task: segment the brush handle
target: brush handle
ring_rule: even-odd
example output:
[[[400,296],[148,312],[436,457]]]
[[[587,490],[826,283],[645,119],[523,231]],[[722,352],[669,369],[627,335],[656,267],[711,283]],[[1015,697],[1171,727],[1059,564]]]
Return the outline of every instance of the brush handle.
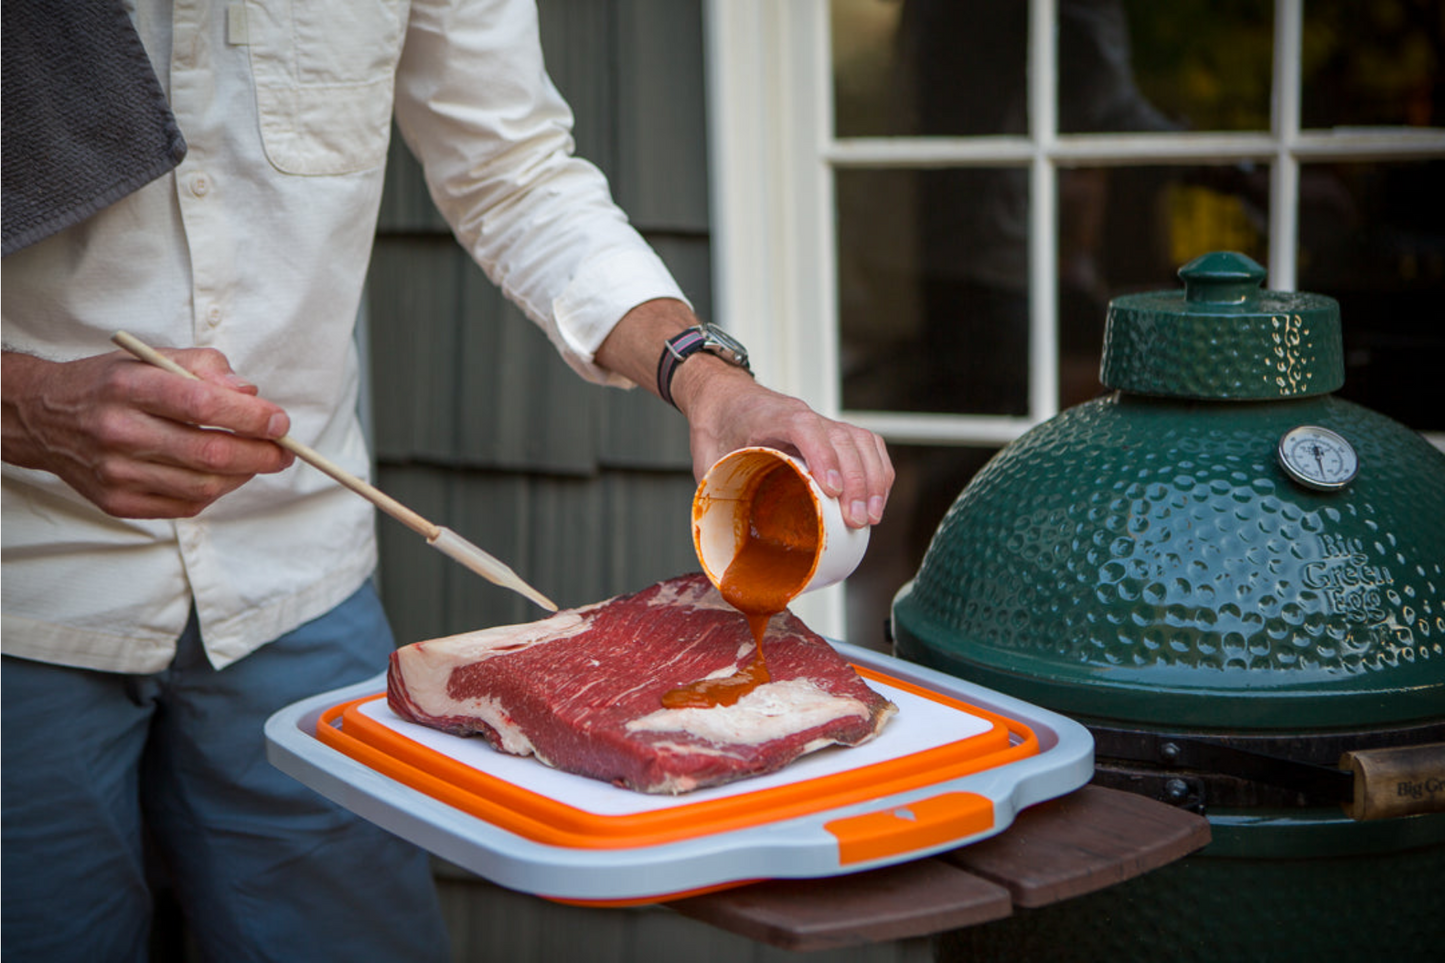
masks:
[[[417,513],[288,434],[276,439],[275,443],[373,503],[380,509],[429,540],[436,539],[441,528]],[[177,363],[126,332],[118,331],[111,337],[115,343],[145,362],[191,380],[202,380]]]
[[[288,434],[275,440],[277,444],[371,502],[383,511],[424,537],[430,545],[493,583],[516,592],[550,611],[557,611],[558,606],[519,577],[510,567],[449,529],[436,525]],[[177,375],[193,380],[202,380],[171,359],[124,331],[117,331],[112,338],[115,343],[141,360]]]

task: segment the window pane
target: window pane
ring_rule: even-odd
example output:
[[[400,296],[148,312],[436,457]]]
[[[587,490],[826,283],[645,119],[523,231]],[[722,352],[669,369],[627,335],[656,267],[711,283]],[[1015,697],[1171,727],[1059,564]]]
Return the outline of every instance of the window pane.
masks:
[[[1266,263],[1267,170],[1231,166],[1194,168],[1162,167],[1065,169],[1059,172],[1059,391],[1061,407],[1070,407],[1100,393],[1098,375],[1107,302],[1118,295],[1139,291],[1179,289],[1178,268],[1199,255],[1217,250],[1236,250]]]
[[[1067,132],[1120,132],[1179,129],[1202,130],[1268,130],[1270,126],[1273,0],[1059,0],[1058,58],[1060,131]]]
[[[1027,4],[1010,0],[831,0],[831,18],[836,130],[838,137],[905,135],[959,136],[1026,132],[1026,79]]]
[[[1440,375],[1445,369],[1445,326],[1441,320],[1441,304],[1445,294],[1445,200],[1438,186],[1445,182],[1445,160],[1394,164],[1372,163],[1309,166],[1301,170],[1299,289],[1332,296],[1340,302],[1346,353],[1346,383],[1340,395],[1379,411],[1419,431],[1445,431],[1445,407],[1441,403]]]
[[[1302,43],[1303,63],[1302,125],[1307,128],[1368,125],[1445,126],[1445,5],[1437,0],[1305,0]]]
[[[1027,411],[1028,295],[1027,273],[1028,179],[1026,169],[991,169],[838,171],[838,265],[843,407],[850,409],[1022,415]]]
[[[898,475],[882,523],[871,532],[868,550],[858,568],[847,580],[847,642],[882,651],[889,651],[885,625],[893,597],[902,586],[916,574],[928,546],[945,513],[974,474],[997,452],[993,449],[892,444],[889,451]]]

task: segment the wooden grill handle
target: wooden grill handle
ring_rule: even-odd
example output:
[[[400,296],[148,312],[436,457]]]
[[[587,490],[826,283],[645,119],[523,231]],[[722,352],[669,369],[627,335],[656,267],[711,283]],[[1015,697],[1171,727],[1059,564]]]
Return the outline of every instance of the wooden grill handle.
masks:
[[[1445,813],[1445,742],[1412,746],[1362,750],[1344,753],[1338,767],[1352,771],[1354,778],[1354,799],[1344,807],[1347,815],[1356,820],[1370,820],[1425,813]]]

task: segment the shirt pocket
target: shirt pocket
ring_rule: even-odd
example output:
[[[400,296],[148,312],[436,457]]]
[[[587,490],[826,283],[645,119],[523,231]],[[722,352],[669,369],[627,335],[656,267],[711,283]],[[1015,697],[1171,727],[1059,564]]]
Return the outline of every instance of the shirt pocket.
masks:
[[[280,172],[305,175],[338,175],[370,169],[384,164],[390,135],[395,72],[403,43],[409,0],[246,0],[246,33],[255,84],[262,142],[267,157]]]

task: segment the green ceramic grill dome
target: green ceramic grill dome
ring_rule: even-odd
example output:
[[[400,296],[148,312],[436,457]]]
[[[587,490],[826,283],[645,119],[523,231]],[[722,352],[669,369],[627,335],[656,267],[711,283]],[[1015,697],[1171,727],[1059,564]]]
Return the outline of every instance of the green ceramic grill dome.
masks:
[[[1242,255],[1216,252],[1181,268],[1184,291],[1117,298],[1109,307],[1100,380],[1114,392],[1064,412],[1003,449],[965,488],[940,524],[916,576],[894,598],[892,628],[897,654],[1076,717],[1096,735],[1097,782],[1193,807],[1208,816],[1214,841],[1200,853],[1129,883],[1022,917],[957,932],[941,944],[940,959],[1031,960],[1071,947],[1076,959],[1212,961],[1223,959],[1423,959],[1439,952],[1440,914],[1415,907],[1445,873],[1445,813],[1356,823],[1342,813],[1336,794],[1315,791],[1312,780],[1349,750],[1445,741],[1445,457],[1416,433],[1374,411],[1331,395],[1344,381],[1339,307],[1326,297],[1262,291],[1263,268]],[[1299,786],[1281,778],[1293,765],[1306,773]]]
[[[1260,291],[1264,269],[1243,255],[1215,252],[1181,268],[1184,291],[1117,298],[1107,318],[1101,380],[1116,392],[1071,409],[1030,431],[995,457],[966,488],[941,522],[917,575],[895,599],[893,627],[898,654],[1083,717],[1138,723],[1282,730],[1390,724],[1445,715],[1445,457],[1416,433],[1362,406],[1329,395],[1344,382],[1337,303],[1323,296]],[[1358,460],[1358,474],[1341,487],[1321,490],[1292,478],[1280,460],[1280,439],[1299,426],[1320,426],[1344,438]]]

